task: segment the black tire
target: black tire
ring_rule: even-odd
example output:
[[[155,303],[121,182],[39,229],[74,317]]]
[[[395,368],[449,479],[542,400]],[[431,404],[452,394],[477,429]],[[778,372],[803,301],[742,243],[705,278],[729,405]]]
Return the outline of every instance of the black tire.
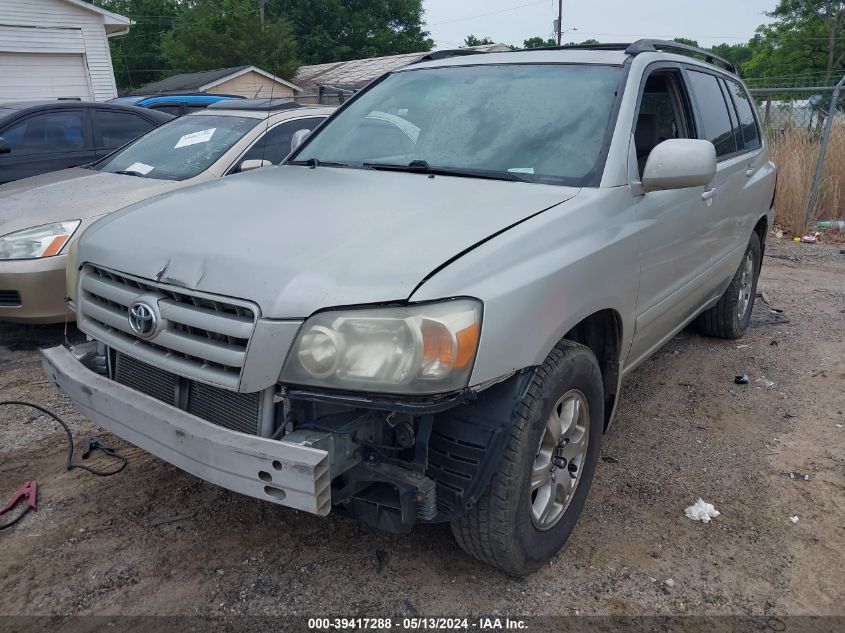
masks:
[[[716,305],[700,315],[698,321],[699,328],[705,335],[727,339],[740,339],[746,331],[752,313],[761,263],[761,243],[757,233],[753,232],[747,248],[739,267],[727,289]],[[742,315],[739,314],[740,293],[743,288],[743,273],[746,261],[749,256],[753,259],[752,275],[749,299]]]
[[[572,531],[583,508],[599,457],[604,417],[604,392],[601,374],[596,358],[588,347],[568,341],[561,341],[552,351],[541,366],[537,368],[525,396],[514,411],[511,434],[497,468],[487,489],[474,507],[451,523],[453,533],[460,546],[469,554],[508,573],[519,576],[531,573],[550,560],[562,547]],[[581,459],[580,478],[576,480],[574,492],[554,525],[543,530],[537,528],[532,513],[534,498],[531,477],[551,413],[560,398],[574,391],[586,401],[588,413],[583,415],[583,427],[589,429],[586,451]]]

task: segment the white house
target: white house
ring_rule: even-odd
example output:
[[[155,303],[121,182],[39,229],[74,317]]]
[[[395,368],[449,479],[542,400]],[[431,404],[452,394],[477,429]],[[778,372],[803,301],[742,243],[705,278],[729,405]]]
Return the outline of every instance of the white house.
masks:
[[[0,103],[8,101],[78,97],[87,100],[103,101],[117,96],[116,87],[109,49],[108,38],[126,33],[131,25],[130,19],[95,6],[82,0],[0,0]]]

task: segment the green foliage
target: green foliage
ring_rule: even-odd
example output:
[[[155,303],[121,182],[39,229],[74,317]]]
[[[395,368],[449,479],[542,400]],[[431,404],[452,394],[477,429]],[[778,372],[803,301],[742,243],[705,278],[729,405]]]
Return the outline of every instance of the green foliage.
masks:
[[[464,43],[464,47],[471,47],[492,44],[496,43],[490,38],[488,37],[479,38],[472,34],[470,34],[465,38]]]
[[[681,37],[677,37],[672,40],[677,43],[684,44],[690,46],[696,47],[700,47],[698,41],[689,38]]]
[[[163,78],[174,73],[164,56],[161,45],[163,35],[169,32],[180,13],[179,3],[174,0],[98,0],[95,4],[119,14],[131,17],[134,23],[127,35],[110,39],[112,61],[117,85],[120,89],[134,88]]]
[[[845,3],[841,0],[780,0],[774,11],[769,14],[773,19],[772,24],[760,26],[749,44],[753,56],[743,66],[744,75],[756,77],[769,77],[780,83],[787,77],[792,77],[793,83],[824,83],[828,86],[843,74],[842,67],[845,62]]]
[[[753,53],[749,45],[744,43],[734,44],[722,43],[709,48],[713,53],[727,60],[739,69],[751,59]]]
[[[127,35],[110,39],[113,64],[118,87],[123,91],[179,73],[252,63],[282,77],[291,78],[298,63],[311,64],[432,50],[433,42],[423,28],[422,0],[264,0],[264,26],[262,30],[259,9],[263,0],[92,0],[95,4],[131,18],[134,23]]]
[[[263,26],[255,3],[250,0],[194,0],[183,2],[184,13],[164,37],[161,44],[162,52],[170,67],[183,73],[249,64],[255,65],[283,78],[292,79],[298,66],[296,51],[296,42],[291,25],[287,21],[276,18],[265,18]]]
[[[556,45],[556,41],[550,37],[545,39],[539,36],[535,36],[528,39],[524,40],[523,44],[523,48],[527,49],[538,48],[550,47]]]
[[[276,0],[267,3],[266,14],[287,19],[292,23],[299,45],[299,56],[304,64],[314,64],[398,54],[429,51],[434,45],[424,28],[422,0]]]

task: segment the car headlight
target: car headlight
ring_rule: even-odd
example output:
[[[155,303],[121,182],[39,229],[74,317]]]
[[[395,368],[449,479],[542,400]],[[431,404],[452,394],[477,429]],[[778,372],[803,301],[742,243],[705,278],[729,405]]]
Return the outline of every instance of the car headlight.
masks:
[[[286,360],[280,379],[284,383],[346,390],[418,395],[455,391],[467,387],[479,343],[482,309],[479,301],[466,299],[397,307],[328,311],[316,314],[305,322]]]
[[[66,221],[47,224],[10,233],[0,237],[0,260],[29,259],[48,257],[58,255],[80,224],[80,220],[70,220]]]

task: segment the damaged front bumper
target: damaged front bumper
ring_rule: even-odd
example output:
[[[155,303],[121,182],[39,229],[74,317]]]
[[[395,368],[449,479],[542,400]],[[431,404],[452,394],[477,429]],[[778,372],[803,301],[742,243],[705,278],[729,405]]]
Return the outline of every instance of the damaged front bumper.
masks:
[[[328,451],[288,441],[263,438],[225,429],[116,382],[87,368],[70,350],[60,346],[42,351],[44,370],[50,380],[73,401],[76,406],[86,417],[99,426],[185,471],[224,488],[270,502],[321,515],[327,515],[331,508],[330,456]]]

